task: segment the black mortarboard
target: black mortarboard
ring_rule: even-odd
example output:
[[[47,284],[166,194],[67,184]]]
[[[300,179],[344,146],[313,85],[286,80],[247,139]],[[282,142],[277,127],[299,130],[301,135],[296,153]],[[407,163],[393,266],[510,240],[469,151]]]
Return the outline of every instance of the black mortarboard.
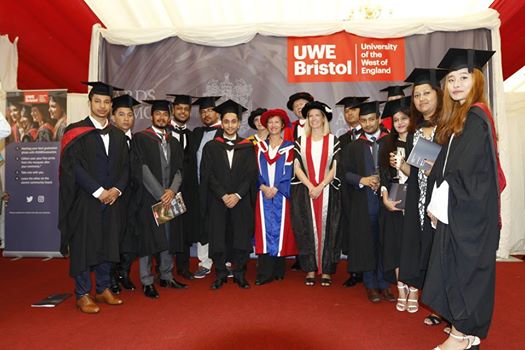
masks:
[[[350,97],[345,97],[335,104],[338,105],[343,105],[345,109],[348,108],[354,108],[368,99],[370,97],[360,97],[348,96]]]
[[[394,85],[386,87],[380,90],[380,91],[384,92],[388,92],[388,94],[387,99],[388,97],[397,96],[405,96],[403,90],[410,86],[409,84],[407,85]]]
[[[242,119],[242,116],[243,112],[247,111],[247,109],[238,103],[230,99],[229,99],[213,109],[221,115],[221,120],[224,115],[228,113],[232,113],[236,114],[239,118],[240,119]]]
[[[248,124],[251,128],[255,130],[257,129],[254,123],[254,119],[258,116],[262,115],[263,113],[267,111],[267,109],[265,108],[257,108],[257,109],[251,112],[249,117],[248,120]]]
[[[313,109],[318,109],[322,111],[325,115],[329,122],[332,118],[332,109],[326,104],[322,102],[318,101],[312,101],[305,104],[305,105],[301,111],[302,116],[307,119],[308,112]]]
[[[452,71],[458,70],[462,68],[467,68],[471,73],[473,68],[477,68],[481,71],[483,67],[489,60],[496,51],[484,50],[469,49],[457,48],[450,48],[445,55],[439,64],[437,68],[443,68]]]
[[[112,101],[112,108],[114,112],[117,108],[123,107],[132,108],[137,105],[141,103],[135,99],[131,96],[127,94],[113,98]]]
[[[206,96],[208,97],[204,97],[196,98],[198,99],[191,104],[195,105],[199,105],[199,109],[204,109],[217,106],[216,105],[215,103],[219,98],[220,100],[221,96]]]
[[[314,97],[310,94],[307,92],[297,92],[299,93],[292,94],[289,98],[289,99],[287,103],[287,108],[292,111],[293,111],[293,105],[296,100],[303,99],[308,100],[306,101],[310,102],[314,101]]]
[[[440,81],[445,77],[448,72],[447,70],[439,69],[415,68],[411,73],[405,80],[405,82],[409,82],[414,84],[414,86],[425,84],[429,84],[434,87],[441,88]]]
[[[148,103],[148,104],[152,105],[151,109],[151,113],[158,110],[162,111],[166,111],[170,112],[170,108],[171,102],[167,100],[143,100],[142,102]]]
[[[180,94],[167,94],[167,96],[175,97],[173,103],[174,104],[182,104],[191,105],[192,103],[192,96]]]
[[[104,95],[112,97],[114,91],[122,91],[123,89],[112,86],[103,82],[80,82],[83,84],[91,86],[92,88],[90,91],[90,95],[95,94],[100,95]]]
[[[409,109],[411,104],[411,96],[407,96],[402,98],[394,100],[388,101],[386,103],[383,110],[382,117],[390,117],[392,116],[401,110],[405,109]]]
[[[360,108],[360,112],[359,115],[365,115],[373,113],[376,113],[379,117],[380,115],[379,110],[380,104],[384,103],[386,101],[371,101],[369,102],[365,102],[356,106],[356,108]]]

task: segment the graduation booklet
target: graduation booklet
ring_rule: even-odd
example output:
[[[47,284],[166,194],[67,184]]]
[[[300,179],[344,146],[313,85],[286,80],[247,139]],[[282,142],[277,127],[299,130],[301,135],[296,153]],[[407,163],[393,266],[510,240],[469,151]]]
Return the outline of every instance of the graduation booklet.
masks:
[[[72,293],[64,293],[60,294],[52,294],[45,298],[37,302],[32,304],[31,307],[48,307],[46,308],[54,307],[70,297],[71,297]]]
[[[437,158],[442,147],[438,144],[420,137],[416,143],[407,160],[407,163],[418,168],[425,170],[429,170],[431,166],[424,161],[427,160],[434,162]]]
[[[156,223],[158,227],[161,224],[165,223],[182,214],[186,212],[186,207],[181,193],[179,191],[175,196],[170,205],[167,209],[160,201],[152,206],[152,212]]]
[[[393,183],[391,183],[390,188],[388,194],[388,199],[392,201],[402,201],[396,205],[396,208],[403,209],[405,209],[406,192],[407,188],[407,184]]]

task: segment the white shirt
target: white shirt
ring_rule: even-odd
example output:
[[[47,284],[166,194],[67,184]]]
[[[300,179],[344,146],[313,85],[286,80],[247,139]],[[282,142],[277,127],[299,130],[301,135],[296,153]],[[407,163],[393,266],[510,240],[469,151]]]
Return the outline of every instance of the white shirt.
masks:
[[[320,169],[322,154],[323,144],[323,140],[324,138],[321,139],[315,142],[312,138],[311,150],[311,154],[315,172],[315,179],[316,183],[319,183],[320,175]]]
[[[297,138],[306,136],[305,135],[304,130],[305,122],[306,124],[306,119],[299,119],[299,124],[298,124],[296,129],[297,131]]]
[[[106,118],[106,124],[102,125],[96,120],[91,116],[89,116],[90,119],[95,128],[101,130],[108,126],[108,121]],[[105,151],[107,156],[109,153],[109,134],[104,134],[106,135],[100,135],[104,144]],[[102,193],[105,189],[103,187],[99,187],[96,191],[91,194],[96,198],[99,198]]]
[[[274,186],[275,176],[275,168],[276,162],[275,162],[271,164],[268,164],[269,187],[276,187]],[[280,145],[279,145],[274,148],[273,149],[270,145],[268,153],[270,158],[273,159],[275,158],[279,149]]]
[[[226,151],[229,163],[230,170],[232,168],[232,164],[233,160],[234,149],[231,149]],[[229,138],[225,135],[223,135],[225,140],[232,140],[232,141],[236,139],[236,136],[232,137],[234,138]]]

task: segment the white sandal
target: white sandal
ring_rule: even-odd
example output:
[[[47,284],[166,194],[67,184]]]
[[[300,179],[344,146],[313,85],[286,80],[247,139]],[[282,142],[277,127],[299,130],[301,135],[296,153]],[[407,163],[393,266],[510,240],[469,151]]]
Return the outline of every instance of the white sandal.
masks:
[[[409,292],[409,288],[407,284],[402,284],[402,286],[400,286],[398,281],[397,287],[398,291],[398,297],[396,307],[397,311],[398,311],[402,312],[407,310],[407,301]],[[405,298],[400,298],[399,295],[400,297],[402,291],[405,291]]]
[[[474,346],[478,346],[479,345],[481,341],[479,337],[471,335],[456,335],[451,332],[448,335],[455,339],[461,341],[467,340],[467,346],[463,349],[470,349]],[[442,349],[438,346],[433,349],[434,350],[440,350]]]
[[[419,308],[418,299],[410,299],[409,297],[411,292],[412,293],[418,292],[418,289],[416,288],[410,287],[409,290],[409,294],[407,298],[407,308],[407,312],[411,313],[415,313],[418,312]],[[408,303],[415,303],[415,306],[414,304],[410,305]]]

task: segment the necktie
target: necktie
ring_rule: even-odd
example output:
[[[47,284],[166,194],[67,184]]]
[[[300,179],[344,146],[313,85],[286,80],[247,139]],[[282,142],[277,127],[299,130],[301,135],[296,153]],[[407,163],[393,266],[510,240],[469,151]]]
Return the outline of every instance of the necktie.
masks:
[[[168,154],[167,156],[168,150],[168,146],[165,136],[164,138],[164,134],[156,132],[158,133],[156,134],[160,137],[161,141],[161,146],[165,159],[168,160]]]
[[[354,141],[357,139],[357,129],[355,128],[351,130],[351,140]]]
[[[179,139],[180,142],[183,149],[183,151],[186,147],[186,133],[182,132],[185,130],[186,130],[186,125],[181,126],[177,125],[175,125],[174,128],[174,132],[178,134],[180,136]]]
[[[372,142],[372,154],[374,165],[374,169],[377,170],[378,166],[378,151],[379,147],[377,143],[376,142],[377,138],[373,136],[370,138]]]

